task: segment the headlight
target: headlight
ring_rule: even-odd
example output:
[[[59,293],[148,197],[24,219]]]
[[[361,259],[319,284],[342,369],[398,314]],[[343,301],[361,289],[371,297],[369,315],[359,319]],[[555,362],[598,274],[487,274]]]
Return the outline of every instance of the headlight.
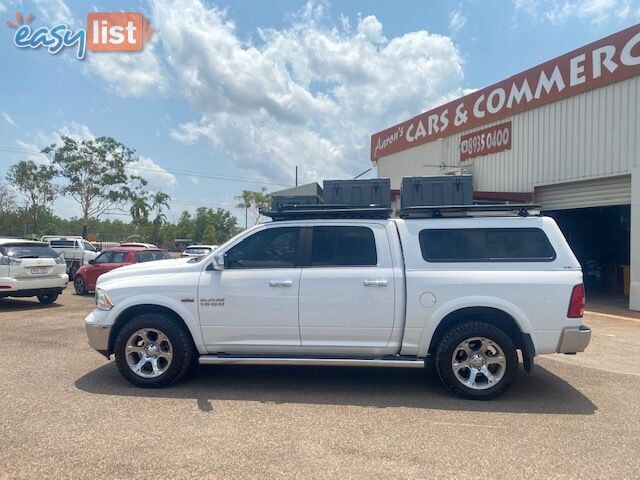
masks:
[[[65,264],[66,262],[65,258],[61,255],[60,255],[55,258],[55,263],[60,264]]]
[[[104,291],[100,289],[96,289],[95,295],[96,305],[98,309],[103,310],[110,310],[113,306],[112,302],[108,296]]]

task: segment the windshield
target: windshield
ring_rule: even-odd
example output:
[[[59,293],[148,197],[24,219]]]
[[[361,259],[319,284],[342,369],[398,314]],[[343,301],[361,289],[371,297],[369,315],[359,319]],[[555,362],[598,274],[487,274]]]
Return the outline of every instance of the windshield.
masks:
[[[199,255],[205,255],[211,252],[212,249],[208,247],[195,247],[191,248],[187,248],[184,252],[188,254]]]
[[[171,255],[166,251],[141,251],[136,254],[137,261],[140,263],[152,261],[171,259]]]
[[[59,256],[59,254],[47,245],[22,243],[21,244],[0,246],[0,254],[10,257],[17,258],[55,258]]]

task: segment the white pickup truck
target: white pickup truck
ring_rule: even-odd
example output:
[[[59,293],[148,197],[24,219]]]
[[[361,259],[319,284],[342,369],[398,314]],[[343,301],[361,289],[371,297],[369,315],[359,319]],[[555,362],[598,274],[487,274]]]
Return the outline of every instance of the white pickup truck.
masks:
[[[553,219],[542,216],[470,216],[468,212],[452,218],[390,218],[354,212],[346,215],[274,216],[274,221],[248,229],[203,258],[159,261],[120,268],[99,277],[96,292],[97,308],[85,318],[90,346],[108,357],[114,353],[119,370],[131,383],[143,387],[166,386],[183,376],[195,361],[204,364],[274,364],[423,367],[427,357],[432,357],[441,380],[451,391],[465,398],[488,399],[503,393],[515,379],[521,351],[525,371],[531,371],[534,355],[583,352],[590,340],[591,331],[582,324],[584,296],[581,267]]]
[[[41,237],[41,240],[48,243],[51,248],[63,256],[67,265],[67,272],[70,279],[74,278],[76,273],[79,268],[97,257],[98,253],[95,247],[81,236],[54,236],[49,235]]]

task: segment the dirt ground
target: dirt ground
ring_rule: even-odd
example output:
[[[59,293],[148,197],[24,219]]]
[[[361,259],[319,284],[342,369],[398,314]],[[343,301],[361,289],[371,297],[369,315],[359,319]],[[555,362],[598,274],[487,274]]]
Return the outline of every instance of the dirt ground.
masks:
[[[640,478],[640,371],[636,357],[640,340],[640,323],[593,315],[585,316],[585,323],[594,328],[592,343],[584,355],[539,357],[533,375],[521,372],[511,391],[494,402],[470,402],[451,397],[430,370],[363,368],[234,366],[198,367],[187,381],[163,390],[142,390],[129,385],[118,373],[115,365],[88,347],[82,318],[93,308],[93,297],[80,297],[67,290],[54,306],[44,307],[32,299],[0,301],[0,478],[363,478]]]

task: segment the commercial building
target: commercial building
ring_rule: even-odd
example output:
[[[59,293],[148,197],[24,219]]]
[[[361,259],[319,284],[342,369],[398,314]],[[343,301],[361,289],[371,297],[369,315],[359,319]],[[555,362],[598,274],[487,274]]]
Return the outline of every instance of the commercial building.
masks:
[[[378,176],[391,178],[392,195],[398,200],[402,176],[410,176],[467,173],[473,175],[473,201],[535,202],[541,204],[544,213],[556,219],[583,266],[588,293],[629,294],[631,309],[640,310],[640,24],[602,39],[374,134],[371,139],[371,159],[377,167]]]

